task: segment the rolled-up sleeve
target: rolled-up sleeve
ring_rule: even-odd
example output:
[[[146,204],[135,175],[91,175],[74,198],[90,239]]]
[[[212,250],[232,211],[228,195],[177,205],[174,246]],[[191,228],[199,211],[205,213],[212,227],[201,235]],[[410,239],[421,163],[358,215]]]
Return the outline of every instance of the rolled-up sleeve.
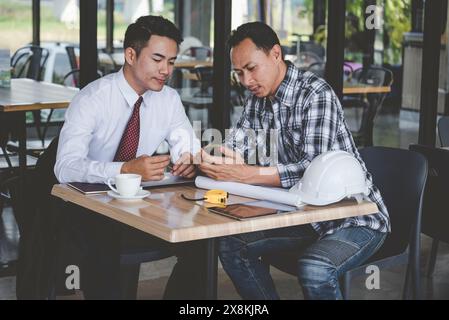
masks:
[[[171,162],[176,163],[183,153],[189,153],[195,156],[201,149],[201,145],[199,139],[198,139],[188,118],[185,113],[184,108],[178,95],[175,95],[173,99],[174,112],[166,139],[170,147]]]
[[[313,159],[320,154],[332,149],[337,136],[339,103],[338,99],[330,89],[317,91],[306,106],[296,106],[299,108],[303,108],[301,125],[299,127],[301,140],[295,147],[299,148],[301,156],[300,161],[296,163],[284,164],[277,164],[277,168],[279,173],[282,187],[287,188],[291,187],[301,179],[305,170]]]

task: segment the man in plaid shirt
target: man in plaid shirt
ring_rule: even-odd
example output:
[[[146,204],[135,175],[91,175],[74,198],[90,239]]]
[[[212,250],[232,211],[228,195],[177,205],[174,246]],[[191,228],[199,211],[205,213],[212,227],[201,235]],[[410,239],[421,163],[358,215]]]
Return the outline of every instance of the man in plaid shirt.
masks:
[[[222,238],[219,243],[220,261],[243,299],[280,299],[268,270],[259,260],[262,255],[280,251],[303,250],[298,262],[298,277],[306,299],[342,299],[338,279],[345,271],[360,265],[376,252],[383,242],[390,229],[388,213],[378,189],[372,184],[372,180],[358,152],[344,118],[342,107],[331,87],[322,79],[309,72],[301,71],[288,61],[284,61],[278,37],[270,27],[260,22],[244,24],[231,34],[229,41],[233,66],[241,82],[251,93],[245,104],[243,114],[235,127],[228,131],[225,141],[226,148],[222,148],[223,153],[235,163],[219,163],[207,154],[203,154],[203,163],[199,166],[203,172],[214,179],[288,188],[297,183],[312,160],[320,154],[329,150],[343,150],[354,155],[362,165],[370,185],[369,198],[378,205],[380,211],[376,214],[273,230],[249,233]]]

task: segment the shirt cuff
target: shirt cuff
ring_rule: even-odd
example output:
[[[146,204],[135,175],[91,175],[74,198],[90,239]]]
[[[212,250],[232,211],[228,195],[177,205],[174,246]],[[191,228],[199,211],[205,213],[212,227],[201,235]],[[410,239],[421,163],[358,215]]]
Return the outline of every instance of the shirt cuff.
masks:
[[[193,157],[194,156],[199,152],[201,151],[201,147],[199,141],[198,142],[194,142],[193,145],[184,145],[180,148],[178,149],[177,147],[171,148],[170,153],[171,159],[174,164],[178,161],[182,154],[186,153],[190,153]]]
[[[106,179],[113,178],[119,174],[121,173],[121,169],[124,163],[125,162],[110,162],[112,163],[107,163],[105,167],[105,171]]]
[[[289,188],[295,185],[300,179],[299,174],[299,170],[298,165],[294,164],[277,164],[277,168],[279,175],[281,184],[283,188]]]

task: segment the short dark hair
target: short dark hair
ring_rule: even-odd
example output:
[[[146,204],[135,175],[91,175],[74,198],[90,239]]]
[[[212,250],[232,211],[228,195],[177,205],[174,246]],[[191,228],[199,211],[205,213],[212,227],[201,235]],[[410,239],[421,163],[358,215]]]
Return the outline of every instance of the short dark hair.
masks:
[[[262,22],[252,22],[241,25],[237,29],[232,31],[229,39],[228,44],[230,49],[234,48],[244,40],[248,38],[251,39],[258,49],[260,49],[267,53],[276,45],[280,45],[279,39],[277,35],[271,27],[266,24]]]
[[[160,16],[146,15],[148,16],[142,16],[137,19],[135,23],[130,24],[127,29],[125,34],[124,45],[125,50],[130,47],[135,50],[138,57],[142,49],[146,46],[152,35],[155,35],[167,37],[175,41],[178,47],[183,40],[180,30],[170,21]]]

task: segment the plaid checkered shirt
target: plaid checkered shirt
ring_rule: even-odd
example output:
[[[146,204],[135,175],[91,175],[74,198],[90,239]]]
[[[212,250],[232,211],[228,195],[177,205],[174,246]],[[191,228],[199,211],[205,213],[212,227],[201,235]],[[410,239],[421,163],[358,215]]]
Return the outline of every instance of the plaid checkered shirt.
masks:
[[[240,153],[247,163],[262,166],[277,166],[281,183],[283,188],[289,188],[296,184],[302,177],[305,170],[314,158],[324,152],[331,150],[342,150],[354,155],[365,170],[370,192],[368,198],[377,204],[379,212],[375,214],[317,223],[312,223],[312,227],[322,236],[332,233],[341,228],[363,226],[386,233],[391,230],[388,212],[377,187],[373,185],[372,178],[360,156],[344,118],[344,114],[338,98],[330,86],[322,79],[309,72],[303,72],[287,61],[287,74],[274,96],[270,98],[259,98],[251,94],[246,101],[243,113],[236,126],[226,131],[225,145]]]

